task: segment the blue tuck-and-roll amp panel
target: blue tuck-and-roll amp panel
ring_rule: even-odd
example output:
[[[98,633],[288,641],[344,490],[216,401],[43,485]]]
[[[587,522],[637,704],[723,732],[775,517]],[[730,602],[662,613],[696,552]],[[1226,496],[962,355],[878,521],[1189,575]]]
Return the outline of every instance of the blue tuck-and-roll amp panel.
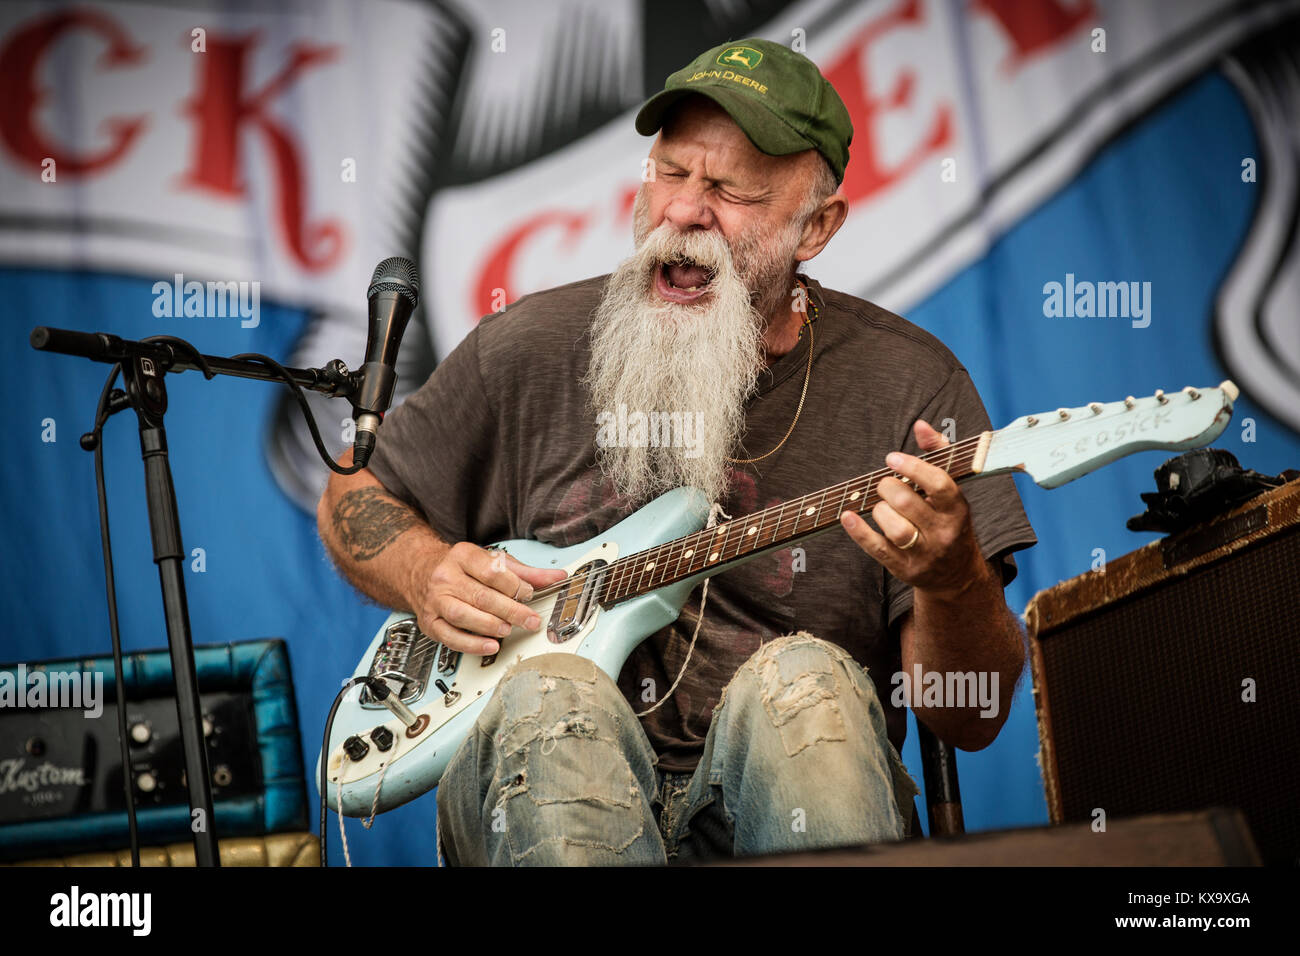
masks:
[[[12,664],[0,668],[0,861],[125,847],[129,841],[118,733],[113,660],[109,657]],[[246,836],[309,828],[297,715],[287,649],[283,639],[263,639],[194,648],[214,802],[214,829],[217,837]],[[169,653],[160,650],[126,654],[124,666],[132,783],[141,845],[187,841],[192,835]]]

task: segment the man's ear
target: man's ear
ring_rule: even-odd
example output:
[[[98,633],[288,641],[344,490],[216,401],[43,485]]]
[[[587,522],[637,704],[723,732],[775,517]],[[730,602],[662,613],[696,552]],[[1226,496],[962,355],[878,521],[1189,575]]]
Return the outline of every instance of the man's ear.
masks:
[[[818,255],[843,224],[847,216],[847,202],[840,193],[836,192],[827,198],[804,226],[800,243],[794,257],[800,261],[806,261]]]

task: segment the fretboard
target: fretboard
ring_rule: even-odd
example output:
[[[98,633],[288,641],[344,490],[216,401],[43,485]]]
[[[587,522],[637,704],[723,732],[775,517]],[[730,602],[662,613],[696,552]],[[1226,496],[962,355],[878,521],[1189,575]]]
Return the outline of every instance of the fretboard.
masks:
[[[886,477],[902,477],[887,467],[777,505],[615,560],[605,570],[600,603],[606,607],[701,574],[713,575],[744,559],[824,531],[839,523],[839,516],[847,510],[863,513],[879,502],[878,485]],[[971,468],[982,436],[976,436],[918,456],[948,472],[957,482],[976,473]]]

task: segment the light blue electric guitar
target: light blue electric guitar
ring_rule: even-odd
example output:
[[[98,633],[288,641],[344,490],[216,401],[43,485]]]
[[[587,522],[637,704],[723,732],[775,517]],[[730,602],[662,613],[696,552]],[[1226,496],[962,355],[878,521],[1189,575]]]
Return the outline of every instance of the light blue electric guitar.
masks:
[[[343,814],[357,817],[394,808],[433,788],[505,672],[517,661],[546,653],[573,653],[588,658],[615,678],[638,643],[675,620],[691,591],[705,578],[768,551],[835,528],[843,511],[868,512],[877,502],[876,485],[893,471],[882,469],[767,509],[705,528],[709,504],[697,490],[681,487],[661,496],[593,540],[563,549],[524,539],[495,545],[526,565],[566,570],[566,580],[536,591],[529,604],[542,620],[538,631],[515,627],[496,655],[481,657],[454,651],[420,633],[411,614],[393,614],[375,636],[353,675],[379,678],[349,691],[340,704],[326,754],[330,807],[337,807],[341,788]],[[1184,450],[1212,443],[1227,426],[1238,389],[1229,381],[1216,388],[1193,389],[1022,417],[1001,430],[981,434],[920,456],[948,472],[957,481],[1023,470],[1044,488],[1054,488],[1127,454],[1150,449]]]

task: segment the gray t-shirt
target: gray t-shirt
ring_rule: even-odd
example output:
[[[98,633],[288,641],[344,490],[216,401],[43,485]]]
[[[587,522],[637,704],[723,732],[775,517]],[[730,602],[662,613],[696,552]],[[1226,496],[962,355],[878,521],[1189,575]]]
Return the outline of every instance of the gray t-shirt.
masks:
[[[582,380],[589,362],[589,328],[606,276],[526,296],[478,324],[417,391],[387,417],[368,467],[390,492],[419,510],[443,539],[484,544],[526,537],[565,548],[602,533],[636,508],[616,495],[595,464],[597,426]],[[966,371],[938,338],[869,302],[823,287],[804,277],[819,312],[814,326],[815,354],[804,410],[784,447],[759,463],[733,467],[732,490],[722,507],[733,519],[883,467],[891,450],[919,453],[910,428],[919,417],[940,429],[952,418],[958,440],[989,428],[988,416]],[[690,771],[697,763],[721,692],[741,664],[765,642],[800,629],[842,646],[869,671],[884,707],[891,741],[901,750],[906,729],[905,711],[890,705],[891,676],[902,668],[897,623],[912,602],[911,588],[891,577],[841,529],[785,547],[713,576],[699,638],[685,676],[668,702],[641,721],[665,771]],[[748,404],[744,445],[734,457],[752,458],[774,448],[790,426],[804,383],[809,335],[803,334],[798,345],[762,374],[758,391]],[[1000,562],[1005,584],[1017,573],[1011,552],[1036,543],[1011,477],[999,476],[963,484],[983,554]],[[699,611],[699,586],[676,622],[644,641],[630,656],[617,680],[634,710],[645,710],[644,688],[665,692],[679,672]]]

